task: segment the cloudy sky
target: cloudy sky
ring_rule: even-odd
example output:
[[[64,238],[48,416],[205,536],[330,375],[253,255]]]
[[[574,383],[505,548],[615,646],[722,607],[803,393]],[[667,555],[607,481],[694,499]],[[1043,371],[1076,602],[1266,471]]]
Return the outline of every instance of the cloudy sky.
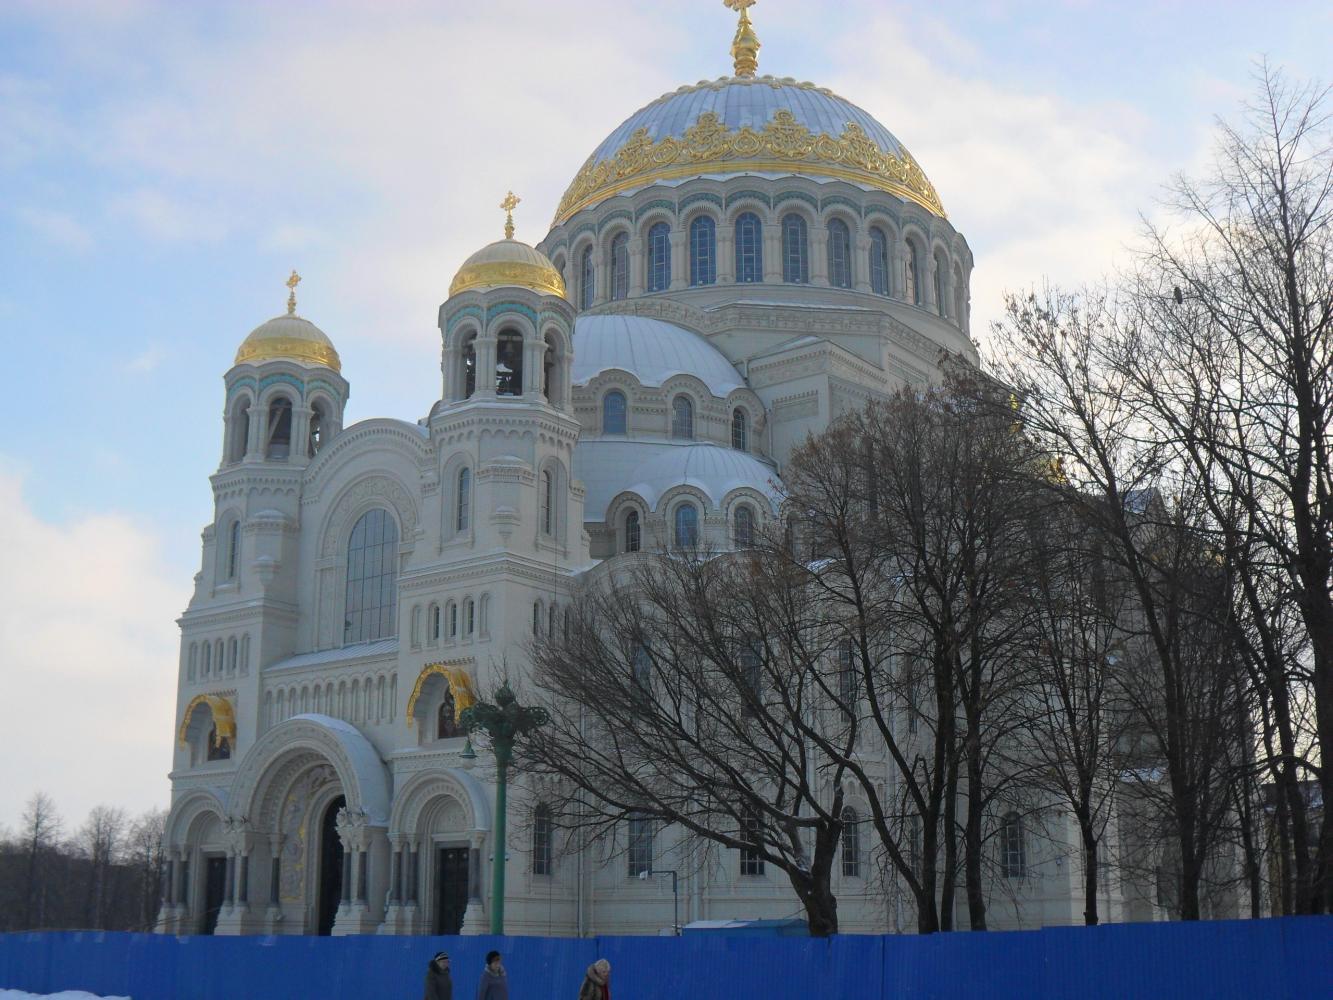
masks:
[[[674,87],[727,73],[734,16],[716,0],[285,3],[9,0],[0,3],[0,586],[0,826],[13,826],[33,790],[48,791],[73,825],[100,801],[138,811],[167,801],[179,614],[187,602],[220,449],[222,376],[248,330],[282,311],[290,268],[303,274],[299,308],[335,340],[353,389],[347,418],[425,415],[439,388],[436,310],[461,259],[501,234],[497,203],[509,187],[522,195],[517,236],[537,242],[564,187],[602,137],[636,108]],[[975,252],[974,323],[980,334],[1006,288],[1095,278],[1113,268],[1169,175],[1206,164],[1214,116],[1235,117],[1262,56],[1298,77],[1329,79],[1333,6],[1320,2],[1226,2],[886,2],[763,0],[752,12],[763,46],[760,70],[823,83],[872,112],[914,152]]]

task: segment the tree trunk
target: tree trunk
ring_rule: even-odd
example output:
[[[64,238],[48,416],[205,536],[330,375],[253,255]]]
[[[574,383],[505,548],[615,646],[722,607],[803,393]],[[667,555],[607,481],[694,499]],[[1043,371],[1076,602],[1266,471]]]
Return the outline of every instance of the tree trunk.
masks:
[[[1098,903],[1099,845],[1089,817],[1081,815],[1078,818],[1082,840],[1085,861],[1084,870],[1084,918],[1085,926],[1096,926],[1099,922]]]
[[[979,741],[970,734],[967,743],[967,787],[968,811],[965,823],[965,884],[968,906],[970,928],[975,931],[986,930],[986,908],[982,879],[983,847],[982,824],[982,785],[979,755]]]

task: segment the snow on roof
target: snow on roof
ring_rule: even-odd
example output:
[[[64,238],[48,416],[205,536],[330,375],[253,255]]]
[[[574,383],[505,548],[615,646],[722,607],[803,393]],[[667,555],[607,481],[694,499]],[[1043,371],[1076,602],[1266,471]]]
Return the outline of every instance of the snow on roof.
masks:
[[[615,369],[623,370],[635,376],[641,385],[658,387],[675,375],[686,374],[700,378],[715,397],[722,398],[745,383],[735,368],[720,351],[698,334],[664,321],[646,317],[605,314],[580,316],[575,322],[572,377],[573,385],[585,385],[602,372]]]
[[[397,636],[369,642],[351,645],[338,648],[294,655],[265,668],[268,671],[293,669],[396,654],[398,647]]]

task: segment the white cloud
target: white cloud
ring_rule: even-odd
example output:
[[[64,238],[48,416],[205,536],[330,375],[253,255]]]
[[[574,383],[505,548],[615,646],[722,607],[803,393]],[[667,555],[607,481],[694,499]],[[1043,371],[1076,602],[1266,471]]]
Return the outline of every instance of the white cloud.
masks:
[[[221,239],[227,235],[229,226],[217,211],[200,203],[156,189],[143,187],[117,196],[109,204],[109,213],[113,218],[130,222],[150,239],[167,243],[209,242]]]
[[[168,356],[167,351],[159,345],[150,345],[149,347],[128,361],[123,366],[123,370],[128,373],[135,374],[147,374],[155,370]]]
[[[63,212],[32,207],[19,207],[14,211],[20,221],[46,242],[59,248],[77,253],[86,252],[93,247],[94,239],[88,228],[70,214]]]
[[[177,657],[177,632],[174,622],[189,596],[179,580],[171,579],[161,562],[159,541],[147,529],[118,514],[96,513],[57,525],[42,519],[24,499],[22,479],[8,471],[0,476],[0,635],[0,664],[4,665],[5,695],[0,701],[0,761],[5,761],[7,794],[0,802],[0,822],[15,823],[27,796],[38,789],[53,795],[66,818],[78,823],[92,806],[104,802],[137,811],[167,802]]]

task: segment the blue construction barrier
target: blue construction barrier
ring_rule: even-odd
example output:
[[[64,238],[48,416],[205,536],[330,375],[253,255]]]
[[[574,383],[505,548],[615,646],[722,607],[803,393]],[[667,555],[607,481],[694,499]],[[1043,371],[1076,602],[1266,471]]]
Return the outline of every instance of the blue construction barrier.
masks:
[[[192,937],[90,932],[0,934],[0,987],[45,994],[68,989],[145,1000],[417,1000],[428,958],[442,948],[452,955],[457,997],[472,997],[486,951],[496,947],[504,953],[514,1000],[575,998],[585,967],[600,956],[612,962],[615,1000],[678,1000],[683,997],[725,997],[729,1000],[864,1000],[881,997],[909,1000],[1081,1000],[1206,997],[1210,1000],[1299,1000],[1333,996],[1333,916],[1245,921],[1124,925],[1017,932],[939,934],[931,936],[843,936],[827,939],[697,934],[680,938],[300,937]]]

